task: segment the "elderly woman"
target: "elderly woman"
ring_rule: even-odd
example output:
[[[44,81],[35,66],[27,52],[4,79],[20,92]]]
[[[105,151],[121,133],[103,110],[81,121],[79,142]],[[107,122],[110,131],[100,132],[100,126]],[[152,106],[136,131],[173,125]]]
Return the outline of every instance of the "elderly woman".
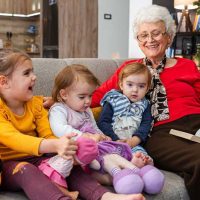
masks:
[[[165,54],[166,50],[172,42],[175,34],[175,24],[167,9],[163,7],[155,5],[151,5],[151,6],[143,8],[137,13],[134,25],[134,35],[138,42],[140,48],[146,56],[145,58],[137,60],[131,60],[126,62],[116,71],[114,75],[97,89],[93,95],[92,107],[98,106],[105,93],[114,88],[118,88],[117,84],[118,80],[118,75],[122,68],[128,64],[134,62],[140,62],[146,64],[149,68],[153,76],[152,87],[149,93],[150,100],[152,105],[152,114],[154,118],[154,124],[151,135],[146,144],[145,147],[149,153],[154,159],[156,165],[162,169],[172,171],[181,175],[184,179],[189,195],[192,200],[200,200],[200,144],[168,134],[171,129],[175,129],[193,134],[200,128],[200,73],[193,61],[183,58],[167,58]]]

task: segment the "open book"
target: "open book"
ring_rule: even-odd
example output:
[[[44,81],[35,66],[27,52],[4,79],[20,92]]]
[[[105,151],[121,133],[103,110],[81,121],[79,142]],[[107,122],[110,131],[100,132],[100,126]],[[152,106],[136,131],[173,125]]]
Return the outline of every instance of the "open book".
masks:
[[[171,129],[170,132],[170,134],[183,138],[188,140],[200,143],[200,137],[192,134],[181,131],[175,130],[176,129]]]

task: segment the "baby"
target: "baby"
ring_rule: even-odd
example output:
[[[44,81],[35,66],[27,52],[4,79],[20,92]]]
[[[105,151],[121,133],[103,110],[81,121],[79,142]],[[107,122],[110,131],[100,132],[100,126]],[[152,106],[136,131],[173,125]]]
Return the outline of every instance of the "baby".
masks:
[[[74,139],[77,143],[78,147],[85,138],[94,140],[97,144],[98,148],[98,155],[88,166],[93,169],[98,171],[100,173],[105,172],[109,174],[113,178],[111,178],[114,188],[117,193],[126,194],[141,193],[143,190],[153,194],[158,192],[162,189],[164,181],[164,177],[162,173],[154,167],[150,165],[145,166],[144,168],[140,169],[131,162],[132,156],[131,150],[128,144],[120,142],[115,142],[101,132],[97,126],[90,107],[92,94],[98,85],[98,81],[94,75],[84,66],[80,65],[72,65],[64,68],[57,76],[55,80],[53,92],[53,98],[56,103],[49,109],[49,119],[52,130],[57,137],[72,133],[76,133],[77,135]],[[55,168],[51,171],[55,173],[57,170],[57,177],[63,178],[65,182],[65,176],[61,175],[63,170],[65,173],[65,167],[70,165],[69,161],[63,159],[56,156],[53,164],[48,161],[46,164],[51,167],[57,166],[57,162],[62,170]],[[152,171],[154,176],[152,178]]]

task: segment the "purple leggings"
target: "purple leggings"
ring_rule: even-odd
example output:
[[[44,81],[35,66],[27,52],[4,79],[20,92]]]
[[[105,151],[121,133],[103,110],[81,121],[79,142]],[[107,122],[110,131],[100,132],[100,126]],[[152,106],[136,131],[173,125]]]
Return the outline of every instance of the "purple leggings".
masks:
[[[4,162],[3,166],[2,179],[2,189],[9,191],[16,191],[23,190],[27,196],[31,200],[39,200],[43,199],[54,200],[70,200],[71,198],[66,196],[40,171],[37,167],[41,162],[43,160],[48,158],[44,156],[42,157],[33,157],[21,160],[15,161],[8,161]],[[102,195],[110,191],[102,186],[94,179],[89,175],[83,172],[83,170],[77,165],[72,171],[70,177],[68,177],[68,181],[69,189],[73,191],[78,190],[82,199],[89,200],[97,200],[101,199]],[[18,165],[20,167],[15,167]]]

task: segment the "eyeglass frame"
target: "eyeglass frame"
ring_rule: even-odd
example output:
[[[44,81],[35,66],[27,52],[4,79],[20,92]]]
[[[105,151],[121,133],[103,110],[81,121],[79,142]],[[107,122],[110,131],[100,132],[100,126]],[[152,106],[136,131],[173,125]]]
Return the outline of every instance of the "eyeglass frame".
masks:
[[[151,36],[151,40],[152,39],[156,40],[156,36],[157,37],[161,35],[162,36],[166,34],[167,32],[168,31],[163,32],[159,31],[159,34],[153,34],[153,30],[151,33],[147,33],[146,36],[145,40],[143,40],[143,41],[139,39],[139,36],[143,35],[141,34],[136,36],[138,37],[136,37],[139,42],[146,42]]]

